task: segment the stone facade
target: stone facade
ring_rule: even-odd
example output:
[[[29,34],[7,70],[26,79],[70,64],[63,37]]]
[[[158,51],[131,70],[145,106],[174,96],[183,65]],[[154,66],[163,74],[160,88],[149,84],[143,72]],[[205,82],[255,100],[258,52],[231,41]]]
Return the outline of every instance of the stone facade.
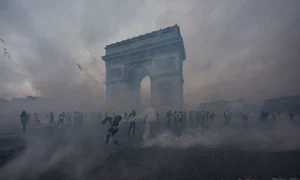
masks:
[[[151,96],[151,103],[154,108],[175,109],[183,108],[183,67],[182,69],[183,63],[186,57],[182,38],[179,27],[177,25],[170,27],[123,41],[106,46],[106,55],[102,57],[106,65],[106,104],[114,104],[123,105],[129,108],[134,108],[138,106],[140,102],[140,84],[143,78],[147,76],[150,76]]]

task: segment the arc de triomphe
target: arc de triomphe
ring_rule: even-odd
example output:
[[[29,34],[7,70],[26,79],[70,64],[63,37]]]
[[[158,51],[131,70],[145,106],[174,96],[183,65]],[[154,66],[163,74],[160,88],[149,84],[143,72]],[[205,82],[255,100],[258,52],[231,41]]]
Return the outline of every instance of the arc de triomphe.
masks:
[[[183,108],[183,85],[184,81],[183,76],[183,62],[186,58],[184,46],[179,26],[176,25],[160,30],[112,44],[105,46],[106,54],[101,58],[105,61],[106,67],[106,103],[111,105],[116,104],[129,109],[136,108],[140,105],[140,83],[144,77],[149,76],[150,78],[150,92],[151,105],[155,108],[166,109],[179,109]]]

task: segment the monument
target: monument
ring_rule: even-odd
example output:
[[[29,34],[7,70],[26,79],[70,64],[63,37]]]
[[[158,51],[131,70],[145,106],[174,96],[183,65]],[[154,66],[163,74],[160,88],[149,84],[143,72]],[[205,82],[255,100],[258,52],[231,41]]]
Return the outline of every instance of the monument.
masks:
[[[166,110],[168,109],[177,110],[183,108],[184,103],[183,96],[183,85],[184,81],[183,76],[183,62],[186,58],[184,46],[179,26],[175,25],[173,26],[119,42],[108,45],[105,47],[106,53],[102,58],[105,62],[106,68],[106,103],[111,105],[115,104],[122,105],[130,110],[130,109],[139,107],[140,103],[140,84],[144,77],[149,76],[150,80],[150,93],[151,105],[152,107]]]

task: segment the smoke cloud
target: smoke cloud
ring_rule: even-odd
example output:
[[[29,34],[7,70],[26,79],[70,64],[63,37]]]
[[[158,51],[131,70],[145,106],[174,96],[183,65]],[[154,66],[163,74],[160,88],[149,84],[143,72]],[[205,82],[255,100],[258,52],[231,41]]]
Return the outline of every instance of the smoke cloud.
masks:
[[[220,117],[213,121],[207,121],[203,126],[198,126],[199,122],[193,122],[196,124],[191,124],[187,119],[188,127],[183,130],[183,126],[180,122],[177,126],[172,125],[173,131],[167,129],[158,131],[154,134],[153,130],[157,130],[156,123],[156,112],[153,108],[148,108],[136,116],[140,119],[146,116],[145,122],[145,126],[143,134],[143,140],[142,147],[145,148],[153,147],[160,148],[172,148],[187,149],[195,147],[208,148],[219,148],[228,147],[246,150],[265,151],[269,152],[272,151],[282,151],[299,150],[300,148],[299,123],[296,121],[289,121],[289,118],[282,116],[276,122],[268,121],[264,122],[258,121],[257,117],[252,115],[248,122],[246,124],[239,119],[232,119],[229,124],[225,124],[223,120]],[[177,131],[178,128],[182,130]],[[182,131],[181,133],[175,133]]]
[[[117,160],[110,164],[106,159],[111,149],[103,143],[103,138],[106,126],[98,126],[94,124],[85,123],[85,128],[81,129],[52,129],[52,130],[41,128],[31,132],[24,136],[26,143],[25,150],[0,170],[0,179],[63,179],[67,178],[76,179],[96,179],[101,177],[123,179],[141,179],[159,174],[163,169],[172,167],[176,164],[186,161],[186,156],[188,152],[182,153],[186,150],[196,148],[198,153],[207,149],[212,153],[218,153],[218,150],[229,148],[237,150],[247,150],[243,152],[286,152],[299,150],[300,146],[299,130],[299,126],[285,118],[280,118],[276,123],[268,122],[258,122],[251,118],[246,129],[239,121],[232,121],[230,124],[224,125],[221,119],[217,119],[213,122],[209,122],[205,127],[201,127],[194,125],[189,127],[178,136],[173,132],[166,130],[158,131],[155,125],[155,119],[153,109],[150,108],[141,113],[139,117],[141,117],[148,114],[147,125],[143,131],[142,123],[138,122],[138,131],[137,136],[143,135],[143,139],[141,145],[132,146],[131,142],[127,140],[126,124],[122,124],[118,135],[118,139],[121,143],[120,147],[116,155]],[[151,134],[150,129],[157,135]],[[168,160],[162,161],[163,157]]]
[[[33,0],[25,1],[5,0],[0,2],[0,36],[6,43],[1,41],[0,62],[1,75],[0,80],[0,97],[8,99],[15,97],[23,97],[27,95],[34,95],[61,100],[67,100],[103,101],[105,89],[105,67],[100,57],[104,54],[104,46],[108,44],[176,24],[180,26],[184,41],[187,57],[184,63],[184,94],[186,103],[196,104],[200,102],[221,99],[235,99],[242,97],[247,101],[259,102],[264,98],[292,95],[299,92],[300,88],[296,81],[299,76],[299,33],[300,28],[299,24],[300,14],[298,0],[283,1],[279,0],[248,0],[176,1],[132,1],[124,3],[117,1],[93,1],[71,0],[44,2]],[[7,48],[10,58],[4,52],[3,47]],[[81,65],[82,71],[77,65]]]

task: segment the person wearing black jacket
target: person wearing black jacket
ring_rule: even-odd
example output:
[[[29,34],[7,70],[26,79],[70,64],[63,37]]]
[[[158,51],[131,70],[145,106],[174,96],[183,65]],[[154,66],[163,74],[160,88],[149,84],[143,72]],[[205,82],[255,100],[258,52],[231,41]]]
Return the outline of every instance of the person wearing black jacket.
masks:
[[[20,116],[23,129],[23,132],[27,131],[26,130],[26,126],[29,119],[29,117],[27,113],[25,112],[27,111],[22,111],[21,115]]]
[[[127,121],[129,120],[130,125],[129,123],[128,134],[128,140],[130,137],[131,128],[132,130],[133,136],[135,136],[135,132],[136,118],[136,114],[135,110],[132,110],[132,111],[129,115],[127,119]]]

